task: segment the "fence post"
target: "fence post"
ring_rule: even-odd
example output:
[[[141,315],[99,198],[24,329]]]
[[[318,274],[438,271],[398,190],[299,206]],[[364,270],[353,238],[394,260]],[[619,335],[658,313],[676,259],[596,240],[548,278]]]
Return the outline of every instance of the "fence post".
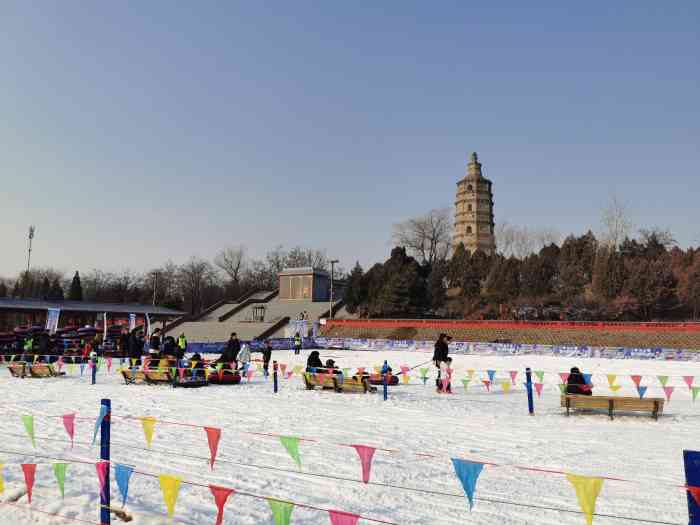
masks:
[[[94,351],[89,354],[90,361],[92,365],[91,373],[91,377],[92,385],[96,384],[97,362],[98,361],[97,357],[97,353]]]
[[[277,360],[273,361],[273,389],[274,393],[278,393],[278,365]]]
[[[528,366],[526,369],[526,384],[528,403],[528,409],[530,415],[534,415],[533,387],[532,384],[532,374],[531,370]]]
[[[388,363],[385,359],[382,369],[383,389],[383,398],[385,402],[388,398]]]
[[[686,486],[691,487],[700,487],[700,451],[683,450],[686,481]],[[700,525],[700,504],[695,498],[689,489],[686,491],[688,507],[689,525]],[[695,490],[700,500],[700,488]]]
[[[106,414],[102,421],[101,426],[100,458],[104,461],[110,461],[110,436],[111,414],[111,403],[110,399],[101,399],[101,405],[107,409]],[[106,471],[104,489],[100,495],[100,525],[110,525],[110,468],[107,468]]]

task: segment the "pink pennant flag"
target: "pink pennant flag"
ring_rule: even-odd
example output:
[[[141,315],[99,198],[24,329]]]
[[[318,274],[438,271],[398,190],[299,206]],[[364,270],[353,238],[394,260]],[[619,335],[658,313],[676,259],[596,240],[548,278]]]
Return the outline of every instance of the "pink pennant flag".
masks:
[[[96,463],[96,469],[99,482],[100,486],[100,494],[104,495],[106,487],[106,479],[110,463],[107,461],[100,461]]]
[[[672,386],[664,386],[663,389],[666,396],[668,402],[670,402],[670,399],[672,394],[674,390],[674,387]]]
[[[280,363],[280,369],[283,376],[287,375],[286,374],[287,364],[285,363]]]
[[[485,386],[487,391],[490,392],[490,388],[491,382],[488,380],[482,380],[482,382]]]
[[[203,427],[207,435],[207,438],[210,451],[210,467],[213,471],[213,466],[217,455],[218,447],[221,435],[221,429],[212,427]]]
[[[221,525],[223,520],[224,507],[228,499],[231,495],[236,492],[232,489],[226,488],[213,485],[208,485],[214,497],[217,508],[217,516],[215,525]]]
[[[27,494],[29,503],[31,504],[32,496],[32,492],[35,476],[36,468],[36,464],[22,464],[21,466],[23,471],[27,490]]]
[[[185,370],[184,368],[178,368],[178,376],[180,381],[182,381],[184,380]]]
[[[509,372],[513,387],[514,386],[516,385],[516,378],[518,374],[518,371],[514,370],[512,370]]]
[[[349,513],[335,510],[328,510],[331,525],[356,525],[361,516]]]
[[[365,367],[359,367],[357,370],[357,374],[361,376],[365,374]]]
[[[251,368],[247,370],[246,375],[248,382],[250,382],[251,381],[254,374],[254,370]]]
[[[559,375],[563,384],[566,384],[568,380],[568,378],[570,374],[567,372],[560,372]]]
[[[107,357],[106,360],[107,364],[107,368],[108,372],[111,372],[112,364],[112,357]]]
[[[410,369],[407,365],[401,365],[400,370],[401,368],[401,374],[405,375],[409,373]]]
[[[362,469],[362,478],[364,483],[368,483],[370,478],[372,461],[376,448],[362,445],[351,445],[355,449],[360,457]]]
[[[642,376],[638,375],[630,375],[631,380],[632,380],[637,387],[639,387],[641,382]]]
[[[538,397],[541,397],[541,395],[543,387],[543,383],[534,383],[535,390]]]
[[[57,366],[59,373],[64,365],[64,361],[63,356],[60,356],[57,361]]]
[[[73,448],[74,440],[75,420],[76,414],[72,413],[70,414],[66,414],[62,416],[64,427],[69,436],[71,440],[71,448]]]
[[[694,381],[694,376],[683,376],[684,381],[687,385],[689,389],[691,389],[693,385]]]
[[[293,371],[291,370],[289,371],[288,371],[286,375],[286,379],[290,379],[293,375]]]

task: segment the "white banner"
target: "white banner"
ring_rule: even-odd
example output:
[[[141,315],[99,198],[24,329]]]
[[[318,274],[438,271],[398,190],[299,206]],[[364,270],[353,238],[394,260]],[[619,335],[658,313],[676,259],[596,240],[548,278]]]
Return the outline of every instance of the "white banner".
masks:
[[[129,331],[132,332],[136,327],[136,314],[131,313],[133,314],[129,314]]]
[[[57,331],[61,309],[57,308],[49,308],[48,311],[46,325],[46,330],[52,335]]]

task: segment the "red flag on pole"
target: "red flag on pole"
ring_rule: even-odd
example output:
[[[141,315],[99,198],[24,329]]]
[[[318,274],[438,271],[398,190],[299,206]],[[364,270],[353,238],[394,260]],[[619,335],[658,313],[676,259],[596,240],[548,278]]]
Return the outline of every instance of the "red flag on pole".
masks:
[[[217,512],[216,525],[221,525],[223,520],[224,507],[228,499],[235,491],[232,489],[227,488],[213,485],[208,485],[215,499],[215,503],[217,507]]]
[[[217,428],[209,427],[203,427],[207,435],[207,438],[210,451],[210,467],[213,471],[213,466],[217,455],[218,447],[221,435],[221,429]]]
[[[370,478],[372,460],[376,449],[372,447],[361,445],[351,445],[355,449],[360,457],[362,469],[362,478],[364,483],[368,483]]]
[[[66,414],[62,416],[63,422],[65,429],[69,436],[71,440],[71,448],[73,448],[74,440],[75,420],[76,414],[72,413],[70,414]]]
[[[22,464],[21,466],[23,471],[27,490],[27,494],[29,503],[31,504],[32,495],[32,491],[35,477],[36,468],[36,464]]]

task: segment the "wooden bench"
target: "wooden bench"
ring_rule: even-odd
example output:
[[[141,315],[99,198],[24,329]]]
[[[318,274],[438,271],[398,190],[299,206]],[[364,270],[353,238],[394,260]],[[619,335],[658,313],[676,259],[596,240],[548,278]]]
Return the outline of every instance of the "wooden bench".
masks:
[[[13,377],[22,378],[26,377],[26,367],[24,362],[12,362],[8,364],[8,369]]]
[[[613,419],[615,411],[624,412],[650,412],[655,421],[663,413],[664,399],[660,398],[618,397],[610,396],[595,396],[573,395],[570,394],[561,396],[561,406],[565,408],[568,417],[571,409],[580,409],[607,410],[610,419]]]
[[[125,384],[140,384],[145,382],[145,376],[144,372],[140,370],[136,370],[129,368],[123,368],[120,372],[125,381]]]
[[[27,365],[27,368],[31,377],[36,378],[40,378],[55,377],[64,376],[66,372],[58,372],[52,364],[42,363],[35,363],[37,364]]]

